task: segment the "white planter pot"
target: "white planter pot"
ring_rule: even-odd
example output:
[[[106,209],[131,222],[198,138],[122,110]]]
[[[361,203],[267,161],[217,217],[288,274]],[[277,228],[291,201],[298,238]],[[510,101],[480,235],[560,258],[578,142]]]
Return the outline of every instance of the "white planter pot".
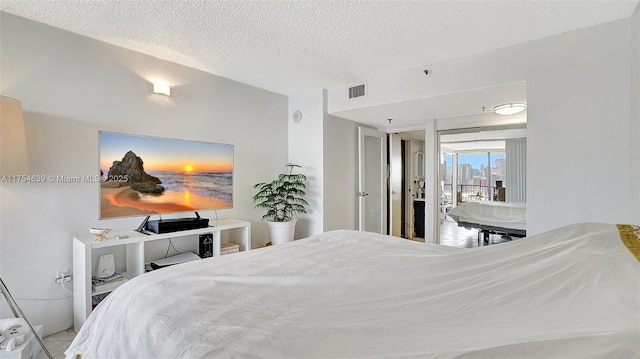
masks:
[[[295,226],[297,219],[292,220],[287,222],[267,222],[269,226],[271,243],[275,245],[293,241],[294,238]]]

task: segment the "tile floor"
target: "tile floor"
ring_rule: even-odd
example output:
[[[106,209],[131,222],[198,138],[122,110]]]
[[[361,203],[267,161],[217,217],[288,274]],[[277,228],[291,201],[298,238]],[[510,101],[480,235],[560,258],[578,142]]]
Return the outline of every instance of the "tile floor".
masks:
[[[47,349],[54,359],[65,359],[64,352],[69,346],[74,338],[76,334],[71,327],[69,329],[44,337],[43,340]],[[37,359],[47,359],[47,357],[43,351],[41,351]]]
[[[445,221],[440,225],[440,244],[443,245],[464,248],[478,247],[478,229],[468,229],[461,227],[451,218],[447,216]],[[489,240],[489,244],[495,244],[504,243],[510,241],[511,239],[501,237],[503,236],[491,234]],[[424,242],[424,239],[420,238],[413,238],[413,240]],[[485,244],[481,241],[480,245],[482,246]]]
[[[440,243],[443,245],[466,248],[477,247],[478,245],[478,229],[467,229],[463,227],[459,227],[457,223],[451,218],[447,216],[447,219],[441,224],[440,231]],[[496,244],[508,242],[512,240],[511,238],[501,236],[501,235],[490,234],[489,239],[489,244]],[[480,246],[485,245],[481,239]]]

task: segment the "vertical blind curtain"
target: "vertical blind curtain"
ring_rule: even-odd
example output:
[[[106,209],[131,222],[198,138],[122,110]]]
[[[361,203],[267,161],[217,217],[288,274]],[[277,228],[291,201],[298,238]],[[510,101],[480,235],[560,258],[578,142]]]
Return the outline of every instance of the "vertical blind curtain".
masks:
[[[526,202],[526,139],[510,139],[506,140],[505,149],[505,155],[506,159],[505,163],[506,167],[506,202]]]

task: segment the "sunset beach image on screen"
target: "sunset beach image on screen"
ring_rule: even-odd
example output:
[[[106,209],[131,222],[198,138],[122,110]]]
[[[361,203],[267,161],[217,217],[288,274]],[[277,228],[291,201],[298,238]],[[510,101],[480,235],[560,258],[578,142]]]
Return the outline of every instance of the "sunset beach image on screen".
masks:
[[[102,181],[100,185],[100,219],[207,210],[224,209],[233,208],[233,145],[199,141],[136,135],[111,132],[99,131],[99,164]]]

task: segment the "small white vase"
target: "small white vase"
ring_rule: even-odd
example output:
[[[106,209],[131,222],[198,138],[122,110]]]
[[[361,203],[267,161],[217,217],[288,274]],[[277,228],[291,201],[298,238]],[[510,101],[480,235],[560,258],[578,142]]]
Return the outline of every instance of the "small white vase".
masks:
[[[274,245],[280,244],[292,241],[294,240],[295,227],[297,219],[292,219],[291,221],[285,222],[267,222],[269,226],[271,243]]]

